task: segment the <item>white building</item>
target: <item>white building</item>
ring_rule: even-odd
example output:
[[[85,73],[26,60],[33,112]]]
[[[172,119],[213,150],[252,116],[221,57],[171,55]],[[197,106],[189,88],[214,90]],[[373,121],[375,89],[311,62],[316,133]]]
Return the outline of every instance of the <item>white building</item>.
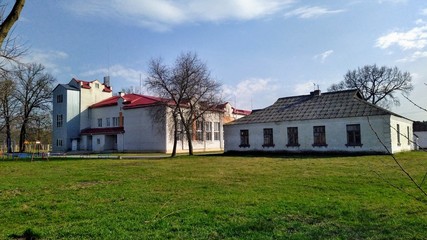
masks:
[[[106,93],[105,89],[111,90],[109,86],[95,81],[91,82],[79,81],[74,79],[68,84],[60,84],[54,91],[54,100],[62,95],[73,96],[72,100],[65,102],[54,101],[53,148],[55,152],[75,151],[102,152],[107,151],[130,152],[171,152],[173,147],[173,129],[170,116],[170,108],[164,105],[165,99],[135,94],[120,94],[116,96],[112,96],[111,92]],[[223,150],[224,146],[223,129],[223,124],[248,114],[250,112],[234,109],[229,103],[225,103],[217,109],[208,113],[203,117],[203,121],[197,121],[193,130],[193,151],[210,151]],[[178,143],[177,152],[189,151],[187,141],[182,133]],[[75,83],[79,83],[89,87],[75,87]],[[99,88],[95,87],[99,83]],[[89,98],[89,94],[94,94]]]
[[[71,150],[78,150],[80,143],[80,130],[90,126],[89,106],[90,106],[97,102],[108,98],[112,96],[112,90],[108,82],[108,78],[105,79],[106,83],[102,83],[97,80],[91,81],[91,82],[79,80],[73,78],[68,84],[59,84],[53,91],[53,124],[52,139],[53,151],[58,152],[63,152]]]
[[[389,111],[364,101],[357,90],[322,93],[318,90],[312,92],[308,95],[280,98],[273,105],[261,110],[254,111],[249,115],[224,125],[225,152],[242,151],[295,152],[357,152],[394,153],[413,150],[413,138],[412,121]]]

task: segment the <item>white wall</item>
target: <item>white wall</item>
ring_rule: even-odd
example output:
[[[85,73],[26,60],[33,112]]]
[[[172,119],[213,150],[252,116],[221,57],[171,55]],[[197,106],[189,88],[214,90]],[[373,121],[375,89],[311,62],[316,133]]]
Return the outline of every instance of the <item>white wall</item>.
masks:
[[[393,143],[392,146],[392,153],[407,151],[413,150],[413,132],[412,125],[413,127],[413,122],[409,120],[395,116],[391,116],[390,125],[391,138]],[[400,132],[400,144],[398,143],[397,130],[397,124],[399,124]],[[409,128],[409,133],[408,131]]]
[[[192,143],[194,151],[222,151],[224,148],[223,122],[223,112],[213,112],[205,114],[203,121],[210,122],[212,127],[212,140],[206,140],[206,133],[204,133],[204,140],[202,141],[193,140]],[[173,148],[173,124],[171,124],[172,120],[168,117],[169,121],[167,125],[167,134],[168,132],[167,141],[167,152],[172,152]],[[188,142],[185,137],[182,141],[177,141],[177,152],[188,152]],[[214,122],[220,122],[219,136],[219,140],[214,140]],[[170,115],[170,108],[169,113]]]
[[[367,117],[362,117],[338,119],[308,120],[302,121],[256,124],[237,125],[231,124],[224,126],[225,147],[225,151],[318,151],[322,152],[333,151],[364,152],[386,152],[385,148],[380,142],[372,130],[370,124],[387,148],[394,152],[402,151],[410,148],[401,144],[400,148],[392,148],[390,140],[390,115],[384,116],[371,116],[369,125]],[[361,132],[361,140],[362,146],[346,147],[347,139],[346,124],[360,124]],[[313,126],[325,126],[327,147],[313,147]],[[300,147],[286,147],[287,141],[287,127],[298,127],[299,143]],[[264,139],[263,132],[263,128],[273,128],[274,147],[262,147]],[[240,143],[240,130],[249,129],[249,138],[250,148],[239,147]],[[410,122],[400,118],[393,119],[394,123],[399,120],[402,125],[401,128],[406,130],[406,125]]]
[[[144,108],[127,109],[123,111],[124,121],[124,128],[125,132],[123,137],[123,141],[124,151],[145,151],[162,152],[166,152],[166,127],[164,122],[162,119],[154,118],[149,111],[153,109],[152,107],[148,107]]]
[[[80,130],[90,127],[90,121],[94,118],[90,115],[88,110],[89,106],[106,99],[110,97],[112,97],[112,92],[104,92],[103,90],[105,86],[100,82],[96,80],[90,83],[91,88],[90,89],[82,88],[80,90],[80,110],[81,114],[80,123]],[[96,84],[98,84],[99,88],[96,88]]]

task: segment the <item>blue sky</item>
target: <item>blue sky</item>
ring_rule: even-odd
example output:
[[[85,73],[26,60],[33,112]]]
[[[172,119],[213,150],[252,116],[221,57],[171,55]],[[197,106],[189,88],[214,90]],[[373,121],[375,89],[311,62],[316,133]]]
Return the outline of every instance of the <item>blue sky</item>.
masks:
[[[161,57],[170,65],[180,53],[189,51],[196,52],[207,64],[213,77],[223,84],[227,100],[239,108],[246,109],[262,108],[272,104],[277,98],[308,93],[317,85],[324,93],[332,83],[340,82],[346,72],[368,64],[393,67],[410,72],[416,89],[409,96],[419,104],[427,108],[427,25],[427,0],[365,0],[329,1],[273,0],[77,0],[62,1],[27,1],[19,21],[15,26],[14,33],[31,50],[24,60],[43,63],[60,83],[66,83],[74,77],[85,80],[101,79],[107,74],[111,76],[111,84],[115,92],[133,86],[139,87],[140,78],[144,79],[149,59]],[[391,110],[415,120],[427,120],[427,113],[417,108],[400,96],[401,106]]]

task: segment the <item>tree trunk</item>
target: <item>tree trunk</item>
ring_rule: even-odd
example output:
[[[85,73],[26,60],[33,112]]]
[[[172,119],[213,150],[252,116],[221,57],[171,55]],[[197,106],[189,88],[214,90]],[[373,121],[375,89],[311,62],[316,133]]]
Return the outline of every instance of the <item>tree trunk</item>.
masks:
[[[192,138],[192,131],[187,131],[188,149],[189,147],[189,155],[192,156],[193,154]]]
[[[11,131],[10,126],[9,117],[7,117],[6,122],[6,137],[7,149],[7,153],[12,153],[13,151],[12,146],[11,135]]]
[[[174,126],[174,139],[173,148],[172,152],[171,157],[175,157],[176,155],[177,142],[178,134],[178,123],[176,115],[173,116]]]
[[[25,152],[26,148],[25,149],[26,132],[27,120],[24,120],[24,122],[22,124],[20,132],[19,147],[19,151],[21,152]]]
[[[3,44],[3,43],[12,27],[16,21],[17,21],[22,10],[24,6],[25,2],[25,0],[16,0],[14,5],[11,11],[2,24],[1,23],[0,30],[0,48]]]

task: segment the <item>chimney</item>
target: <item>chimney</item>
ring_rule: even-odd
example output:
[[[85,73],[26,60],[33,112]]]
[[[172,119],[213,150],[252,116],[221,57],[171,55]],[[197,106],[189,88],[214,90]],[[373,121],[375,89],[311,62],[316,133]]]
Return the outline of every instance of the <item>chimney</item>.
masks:
[[[122,97],[126,94],[125,93],[121,92],[118,92],[118,96]]]
[[[104,76],[104,83],[103,84],[108,87],[110,86],[110,76]]]
[[[314,96],[320,96],[321,95],[321,91],[319,90],[315,90],[309,93],[311,94],[309,95]]]

